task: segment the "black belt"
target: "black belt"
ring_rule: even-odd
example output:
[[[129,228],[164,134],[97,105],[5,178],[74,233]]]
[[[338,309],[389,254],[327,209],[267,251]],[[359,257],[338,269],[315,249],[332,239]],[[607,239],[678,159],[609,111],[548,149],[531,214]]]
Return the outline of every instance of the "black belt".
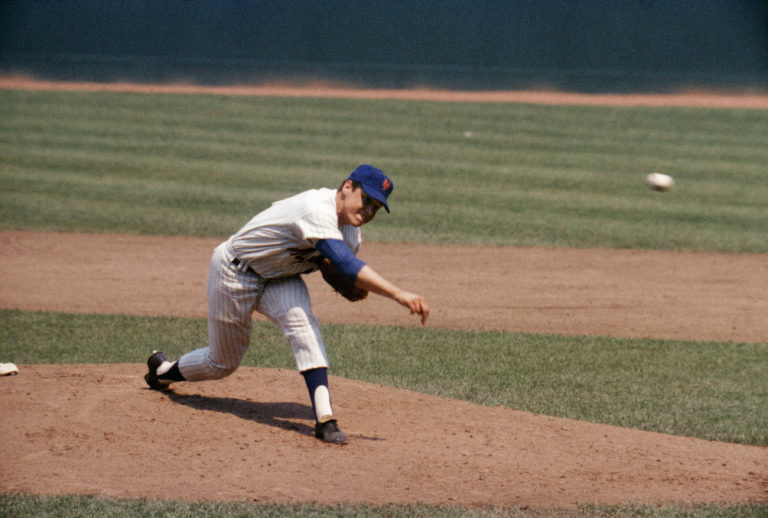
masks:
[[[240,266],[241,262],[239,258],[238,257],[234,257],[233,261],[232,259],[232,264],[236,266],[236,267]],[[246,271],[252,274],[257,275],[258,275],[249,265],[246,269]]]

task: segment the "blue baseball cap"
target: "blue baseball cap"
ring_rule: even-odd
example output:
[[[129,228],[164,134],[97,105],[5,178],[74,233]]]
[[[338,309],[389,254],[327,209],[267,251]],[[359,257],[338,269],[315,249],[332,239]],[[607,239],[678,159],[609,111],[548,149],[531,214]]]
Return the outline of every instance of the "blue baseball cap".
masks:
[[[393,190],[394,185],[391,180],[379,169],[370,165],[364,164],[356,168],[347,179],[359,182],[367,195],[383,204],[388,213],[390,212],[387,201],[387,199]]]

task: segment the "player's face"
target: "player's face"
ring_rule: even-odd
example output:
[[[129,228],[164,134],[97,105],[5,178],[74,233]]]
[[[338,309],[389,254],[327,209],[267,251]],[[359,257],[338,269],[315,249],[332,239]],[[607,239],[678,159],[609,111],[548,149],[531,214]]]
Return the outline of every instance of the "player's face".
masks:
[[[358,227],[372,220],[383,204],[367,195],[361,187],[353,188],[351,182],[347,182],[342,189],[342,205],[339,219],[341,224],[348,224]]]

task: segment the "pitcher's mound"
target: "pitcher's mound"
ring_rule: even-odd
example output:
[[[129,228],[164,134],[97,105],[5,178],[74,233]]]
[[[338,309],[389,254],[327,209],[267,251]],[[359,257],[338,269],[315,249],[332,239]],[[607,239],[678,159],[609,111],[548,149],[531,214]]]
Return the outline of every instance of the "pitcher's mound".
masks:
[[[242,368],[226,380],[178,384],[165,393],[148,390],[143,381],[144,365],[114,365],[20,365],[20,375],[0,380],[1,491],[43,494],[97,494],[106,496],[190,500],[226,500],[296,503],[511,505],[539,507],[572,507],[578,504],[747,502],[768,500],[764,469],[768,462],[768,449],[698,440],[541,416],[504,408],[486,407],[334,377],[331,381],[336,413],[351,442],[345,446],[327,445],[312,437],[312,414],[301,375],[287,370]]]

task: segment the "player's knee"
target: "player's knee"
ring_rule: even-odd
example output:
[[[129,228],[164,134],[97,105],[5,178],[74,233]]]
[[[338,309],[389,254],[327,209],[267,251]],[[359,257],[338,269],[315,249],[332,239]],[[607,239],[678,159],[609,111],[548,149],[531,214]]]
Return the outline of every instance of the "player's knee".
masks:
[[[213,361],[210,357],[207,360],[207,378],[211,380],[215,380],[224,378],[230,375],[236,371],[239,365],[235,364],[225,364]]]
[[[237,370],[237,367],[216,367],[212,369],[211,368],[212,380],[225,378],[233,373]]]
[[[307,312],[304,308],[298,307],[291,307],[284,310],[274,316],[284,334],[287,336],[304,333],[313,327],[315,320],[312,314]]]

